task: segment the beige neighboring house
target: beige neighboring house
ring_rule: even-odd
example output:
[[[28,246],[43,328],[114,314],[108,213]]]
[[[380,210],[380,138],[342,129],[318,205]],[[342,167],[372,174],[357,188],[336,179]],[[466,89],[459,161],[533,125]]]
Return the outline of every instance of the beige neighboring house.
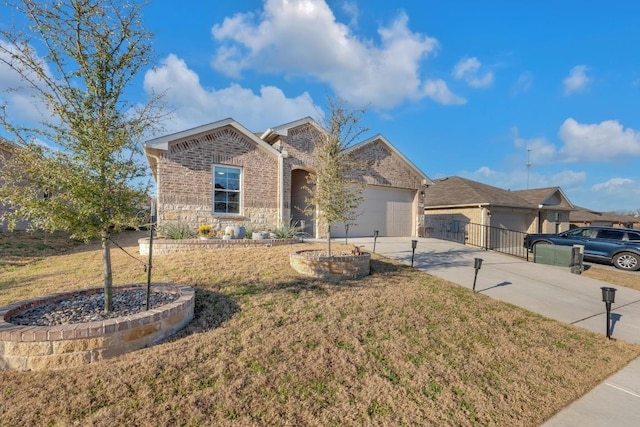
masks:
[[[506,190],[456,176],[435,180],[433,185],[427,188],[425,198],[425,227],[429,226],[429,220],[455,220],[465,224],[470,223],[528,233],[554,233],[569,230],[569,216],[574,207],[559,187],[514,191]]]
[[[291,220],[305,224],[305,232],[312,236],[323,237],[322,228],[316,221],[315,215],[304,214],[307,177],[314,170],[316,162],[315,139],[324,129],[311,118],[307,117],[257,133],[252,132],[236,121],[230,118],[147,141],[143,146],[157,186],[157,212],[159,225],[180,221],[184,222],[194,229],[201,224],[211,224],[218,230],[230,224],[239,224],[256,229],[272,228]],[[347,148],[350,155],[366,164],[366,169],[359,179],[364,185],[364,200],[359,209],[361,214],[347,232],[349,236],[372,236],[375,229],[382,236],[416,236],[423,213],[422,195],[432,181],[380,134]],[[332,237],[345,236],[345,226],[340,225],[332,227]]]
[[[9,158],[12,154],[18,147],[14,144],[4,139],[0,138],[0,167],[2,167],[3,160]],[[16,225],[16,230],[25,230],[28,226],[28,222],[19,221]],[[8,208],[0,202],[0,216],[1,216],[8,211]],[[7,231],[8,228],[6,223],[0,220],[0,232]],[[0,185],[2,185],[1,181]]]
[[[570,213],[570,224],[571,228],[586,226],[603,226],[627,228],[640,228],[640,217],[628,215],[624,215],[608,212],[601,212],[590,210],[586,208],[576,206],[576,209]]]

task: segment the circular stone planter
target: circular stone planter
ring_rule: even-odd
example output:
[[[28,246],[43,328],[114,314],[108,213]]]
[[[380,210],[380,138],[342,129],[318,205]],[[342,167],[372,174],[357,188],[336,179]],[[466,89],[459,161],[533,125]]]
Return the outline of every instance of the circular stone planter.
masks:
[[[342,254],[329,257],[324,255],[324,251],[312,250],[302,250],[290,252],[290,265],[299,273],[308,276],[325,279],[351,279],[364,277],[370,274],[370,261],[371,257],[370,253],[363,252],[359,255],[350,255]]]
[[[179,293],[178,299],[165,305],[131,315],[100,321],[49,326],[28,326],[9,323],[7,320],[19,313],[44,304],[69,298],[82,293],[95,293],[102,292],[104,288],[93,288],[84,290],[58,293],[38,298],[18,302],[0,308],[0,369],[10,369],[23,371],[34,370],[60,369],[79,366],[114,357],[155,344],[178,331],[189,323],[193,318],[194,313],[195,291],[190,287],[165,284],[155,284],[152,289],[156,291]],[[141,285],[127,285],[113,290],[139,289]]]

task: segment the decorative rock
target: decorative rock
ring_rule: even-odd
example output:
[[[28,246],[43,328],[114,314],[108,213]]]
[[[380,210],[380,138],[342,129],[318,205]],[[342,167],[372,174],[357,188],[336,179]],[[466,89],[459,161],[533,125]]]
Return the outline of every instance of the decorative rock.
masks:
[[[234,238],[239,239],[243,239],[245,236],[246,232],[246,228],[244,226],[240,226],[238,225],[233,227],[234,229]]]
[[[144,311],[146,307],[146,293],[144,289],[130,289],[114,292],[113,297],[114,309],[109,313],[104,313],[104,293],[91,294],[81,293],[62,300],[50,302],[19,313],[7,319],[8,323],[19,325],[40,326],[49,326],[65,324],[84,323],[126,316]],[[167,304],[178,299],[179,293],[152,292],[150,296],[150,307],[153,308]]]
[[[103,311],[102,287],[61,293],[15,303],[0,308],[0,369],[33,370],[57,369],[83,365],[116,356],[155,344],[177,332],[193,319],[195,302],[195,291],[187,286],[175,286],[167,284],[156,284],[151,291],[151,310],[145,311],[145,287],[138,285],[128,285],[114,289],[114,311],[106,315]],[[91,313],[71,304],[67,306],[72,300],[83,301],[83,305],[93,308]],[[55,304],[58,308],[38,313],[50,304]],[[76,320],[59,320],[65,316],[70,316]],[[40,322],[36,318],[48,320]]]

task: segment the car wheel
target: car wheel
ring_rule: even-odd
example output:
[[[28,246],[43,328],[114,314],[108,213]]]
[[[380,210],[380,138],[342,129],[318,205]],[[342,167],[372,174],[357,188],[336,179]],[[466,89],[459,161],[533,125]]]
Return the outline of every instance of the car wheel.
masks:
[[[624,252],[616,255],[613,259],[613,263],[616,268],[629,271],[635,271],[640,269],[640,256],[633,253],[628,252]]]

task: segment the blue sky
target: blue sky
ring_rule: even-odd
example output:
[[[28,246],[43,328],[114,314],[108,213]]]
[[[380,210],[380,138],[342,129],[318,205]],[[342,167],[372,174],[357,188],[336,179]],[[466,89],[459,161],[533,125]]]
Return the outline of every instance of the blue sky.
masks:
[[[640,58],[636,52],[640,41],[640,3],[578,0],[523,2],[503,1],[375,1],[283,0],[185,1],[178,8],[175,1],[154,0],[145,12],[146,25],[155,35],[156,68],[141,75],[130,95],[143,100],[151,90],[165,93],[165,101],[174,114],[165,124],[168,133],[231,117],[256,132],[307,116],[316,118],[326,105],[326,96],[340,96],[356,107],[369,105],[363,124],[371,130],[363,138],[381,133],[432,179],[456,175],[510,190],[560,186],[573,204],[601,211],[635,211],[640,209]],[[10,79],[0,73],[0,87]]]

